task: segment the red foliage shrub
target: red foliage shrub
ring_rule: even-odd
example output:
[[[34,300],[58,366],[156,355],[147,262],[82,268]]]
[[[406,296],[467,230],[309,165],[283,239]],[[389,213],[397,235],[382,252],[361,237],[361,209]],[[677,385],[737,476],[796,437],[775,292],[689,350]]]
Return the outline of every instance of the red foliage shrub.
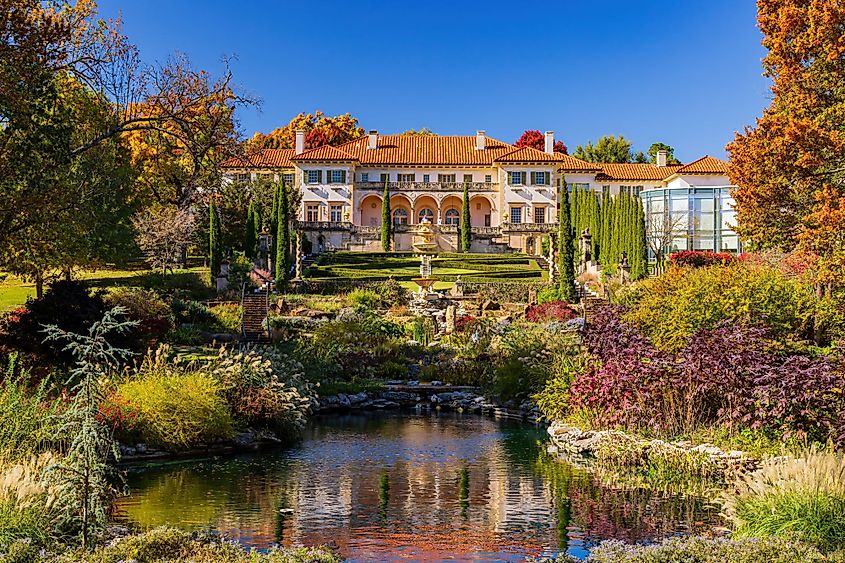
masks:
[[[551,301],[537,305],[533,305],[529,307],[526,313],[526,319],[531,322],[546,322],[554,320],[561,321],[567,321],[576,317],[577,315],[575,312],[566,302],[558,300],[559,301]]]
[[[680,251],[670,254],[670,262],[674,265],[680,266],[701,267],[716,265],[724,265],[732,263],[736,261],[737,257],[731,253],[723,252],[699,251]]]
[[[98,421],[106,425],[119,436],[125,436],[131,434],[137,429],[139,417],[139,413],[124,399],[115,395],[110,395],[100,406],[100,411],[97,417]]]
[[[463,332],[468,329],[474,324],[477,319],[471,315],[464,315],[457,318],[455,322],[455,330],[458,332]]]

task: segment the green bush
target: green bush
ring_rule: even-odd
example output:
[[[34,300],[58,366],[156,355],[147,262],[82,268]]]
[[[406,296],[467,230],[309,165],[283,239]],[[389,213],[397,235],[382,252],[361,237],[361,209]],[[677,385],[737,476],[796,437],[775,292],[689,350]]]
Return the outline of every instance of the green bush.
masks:
[[[221,393],[221,386],[214,377],[204,369],[194,366],[181,366],[167,360],[167,347],[161,347],[155,355],[147,355],[137,375],[118,385],[114,392],[113,402],[133,413],[138,434],[137,438],[153,446],[168,449],[181,449],[230,437],[233,425],[229,409]]]
[[[569,402],[571,385],[577,375],[582,374],[587,369],[588,361],[586,355],[580,354],[557,354],[552,361],[550,375],[541,390],[532,397],[547,421],[562,420],[570,413]]]
[[[171,303],[171,308],[175,318],[177,325],[187,324],[199,327],[209,327],[214,325],[216,318],[207,306],[197,301],[174,298]]]
[[[549,285],[540,290],[537,294],[537,298],[538,304],[542,304],[548,302],[561,301],[560,290],[557,285]]]
[[[367,310],[374,310],[383,306],[383,302],[379,294],[372,290],[366,289],[355,289],[348,294],[348,298],[353,306],[357,308],[361,308]]]
[[[811,451],[798,458],[777,458],[759,470],[744,477],[736,487],[732,487],[725,493],[723,511],[733,524],[736,537],[792,535],[810,543],[825,551],[831,551],[845,546],[845,454]]]
[[[135,330],[142,339],[148,342],[161,337],[173,328],[173,313],[167,303],[154,291],[148,289],[133,287],[117,287],[111,289],[105,296],[105,300],[109,308],[121,306],[126,309],[128,318],[139,322]]]
[[[240,333],[241,307],[238,303],[226,303],[210,308],[210,312],[215,317],[215,327],[231,333]]]
[[[217,536],[206,534],[191,533],[167,527],[160,527],[144,533],[121,538],[106,546],[98,548],[92,552],[80,551],[58,557],[55,563],[118,563],[126,561],[133,561],[137,563],[174,563],[188,561],[208,563],[339,563],[340,559],[330,550],[322,547],[302,548],[274,548],[261,552],[246,549],[240,545]]]
[[[59,421],[55,418],[61,403],[56,399],[49,399],[46,378],[38,382],[32,381],[29,371],[19,365],[19,356],[14,352],[8,357],[0,386],[0,459],[22,459],[41,452],[47,444],[52,442],[58,431]]]
[[[639,327],[661,349],[678,350],[694,332],[700,329],[711,329],[723,321],[745,321],[766,326],[774,337],[783,342],[811,337],[811,321],[815,306],[815,296],[808,286],[770,267],[737,264],[693,269],[685,268],[670,268],[661,276],[640,282],[619,298],[632,309],[624,318]]]
[[[587,563],[667,563],[671,562],[700,563],[793,563],[797,562],[814,563],[842,561],[842,558],[830,559],[810,545],[793,539],[777,538],[751,538],[735,540],[720,538],[715,539],[692,536],[694,537],[674,537],[653,545],[631,545],[615,540],[602,542],[587,558]]]

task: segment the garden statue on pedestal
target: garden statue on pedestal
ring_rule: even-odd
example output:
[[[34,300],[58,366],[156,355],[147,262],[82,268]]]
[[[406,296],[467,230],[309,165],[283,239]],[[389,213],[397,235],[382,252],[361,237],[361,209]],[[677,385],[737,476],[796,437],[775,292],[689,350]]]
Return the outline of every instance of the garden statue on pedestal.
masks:
[[[630,275],[631,269],[626,252],[622,252],[621,259],[619,265],[620,283],[624,284],[630,281]]]

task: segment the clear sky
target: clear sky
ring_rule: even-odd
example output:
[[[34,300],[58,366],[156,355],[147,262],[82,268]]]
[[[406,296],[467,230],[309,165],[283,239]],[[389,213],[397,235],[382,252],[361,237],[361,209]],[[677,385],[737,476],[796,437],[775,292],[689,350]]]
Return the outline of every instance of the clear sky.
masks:
[[[165,60],[174,50],[187,54],[196,66],[219,72],[223,55],[236,55],[233,69],[238,85],[262,100],[260,111],[244,111],[239,117],[244,136],[281,126],[299,112],[352,113],[363,127],[390,134],[424,126],[440,134],[470,135],[480,128],[493,137],[511,143],[526,129],[551,130],[571,148],[605,134],[621,134],[633,141],[635,150],[646,150],[653,141],[668,142],[685,163],[704,154],[724,157],[724,147],[736,131],[753,122],[768,103],[768,81],[761,76],[762,49],[753,0],[684,0],[637,2],[618,0],[499,1],[473,2],[461,0],[332,1],[100,0],[101,16],[123,15],[126,32],[148,62]]]

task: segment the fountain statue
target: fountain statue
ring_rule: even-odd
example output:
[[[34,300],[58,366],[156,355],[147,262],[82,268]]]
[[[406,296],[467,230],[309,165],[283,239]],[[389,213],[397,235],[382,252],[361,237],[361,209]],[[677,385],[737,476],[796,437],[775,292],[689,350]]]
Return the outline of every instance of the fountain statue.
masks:
[[[431,276],[432,270],[431,262],[437,248],[434,232],[428,219],[424,218],[419,224],[414,231],[414,240],[412,244],[414,250],[420,254],[420,277],[412,280],[420,287],[420,296],[424,296],[429,293],[431,287],[435,281]]]

